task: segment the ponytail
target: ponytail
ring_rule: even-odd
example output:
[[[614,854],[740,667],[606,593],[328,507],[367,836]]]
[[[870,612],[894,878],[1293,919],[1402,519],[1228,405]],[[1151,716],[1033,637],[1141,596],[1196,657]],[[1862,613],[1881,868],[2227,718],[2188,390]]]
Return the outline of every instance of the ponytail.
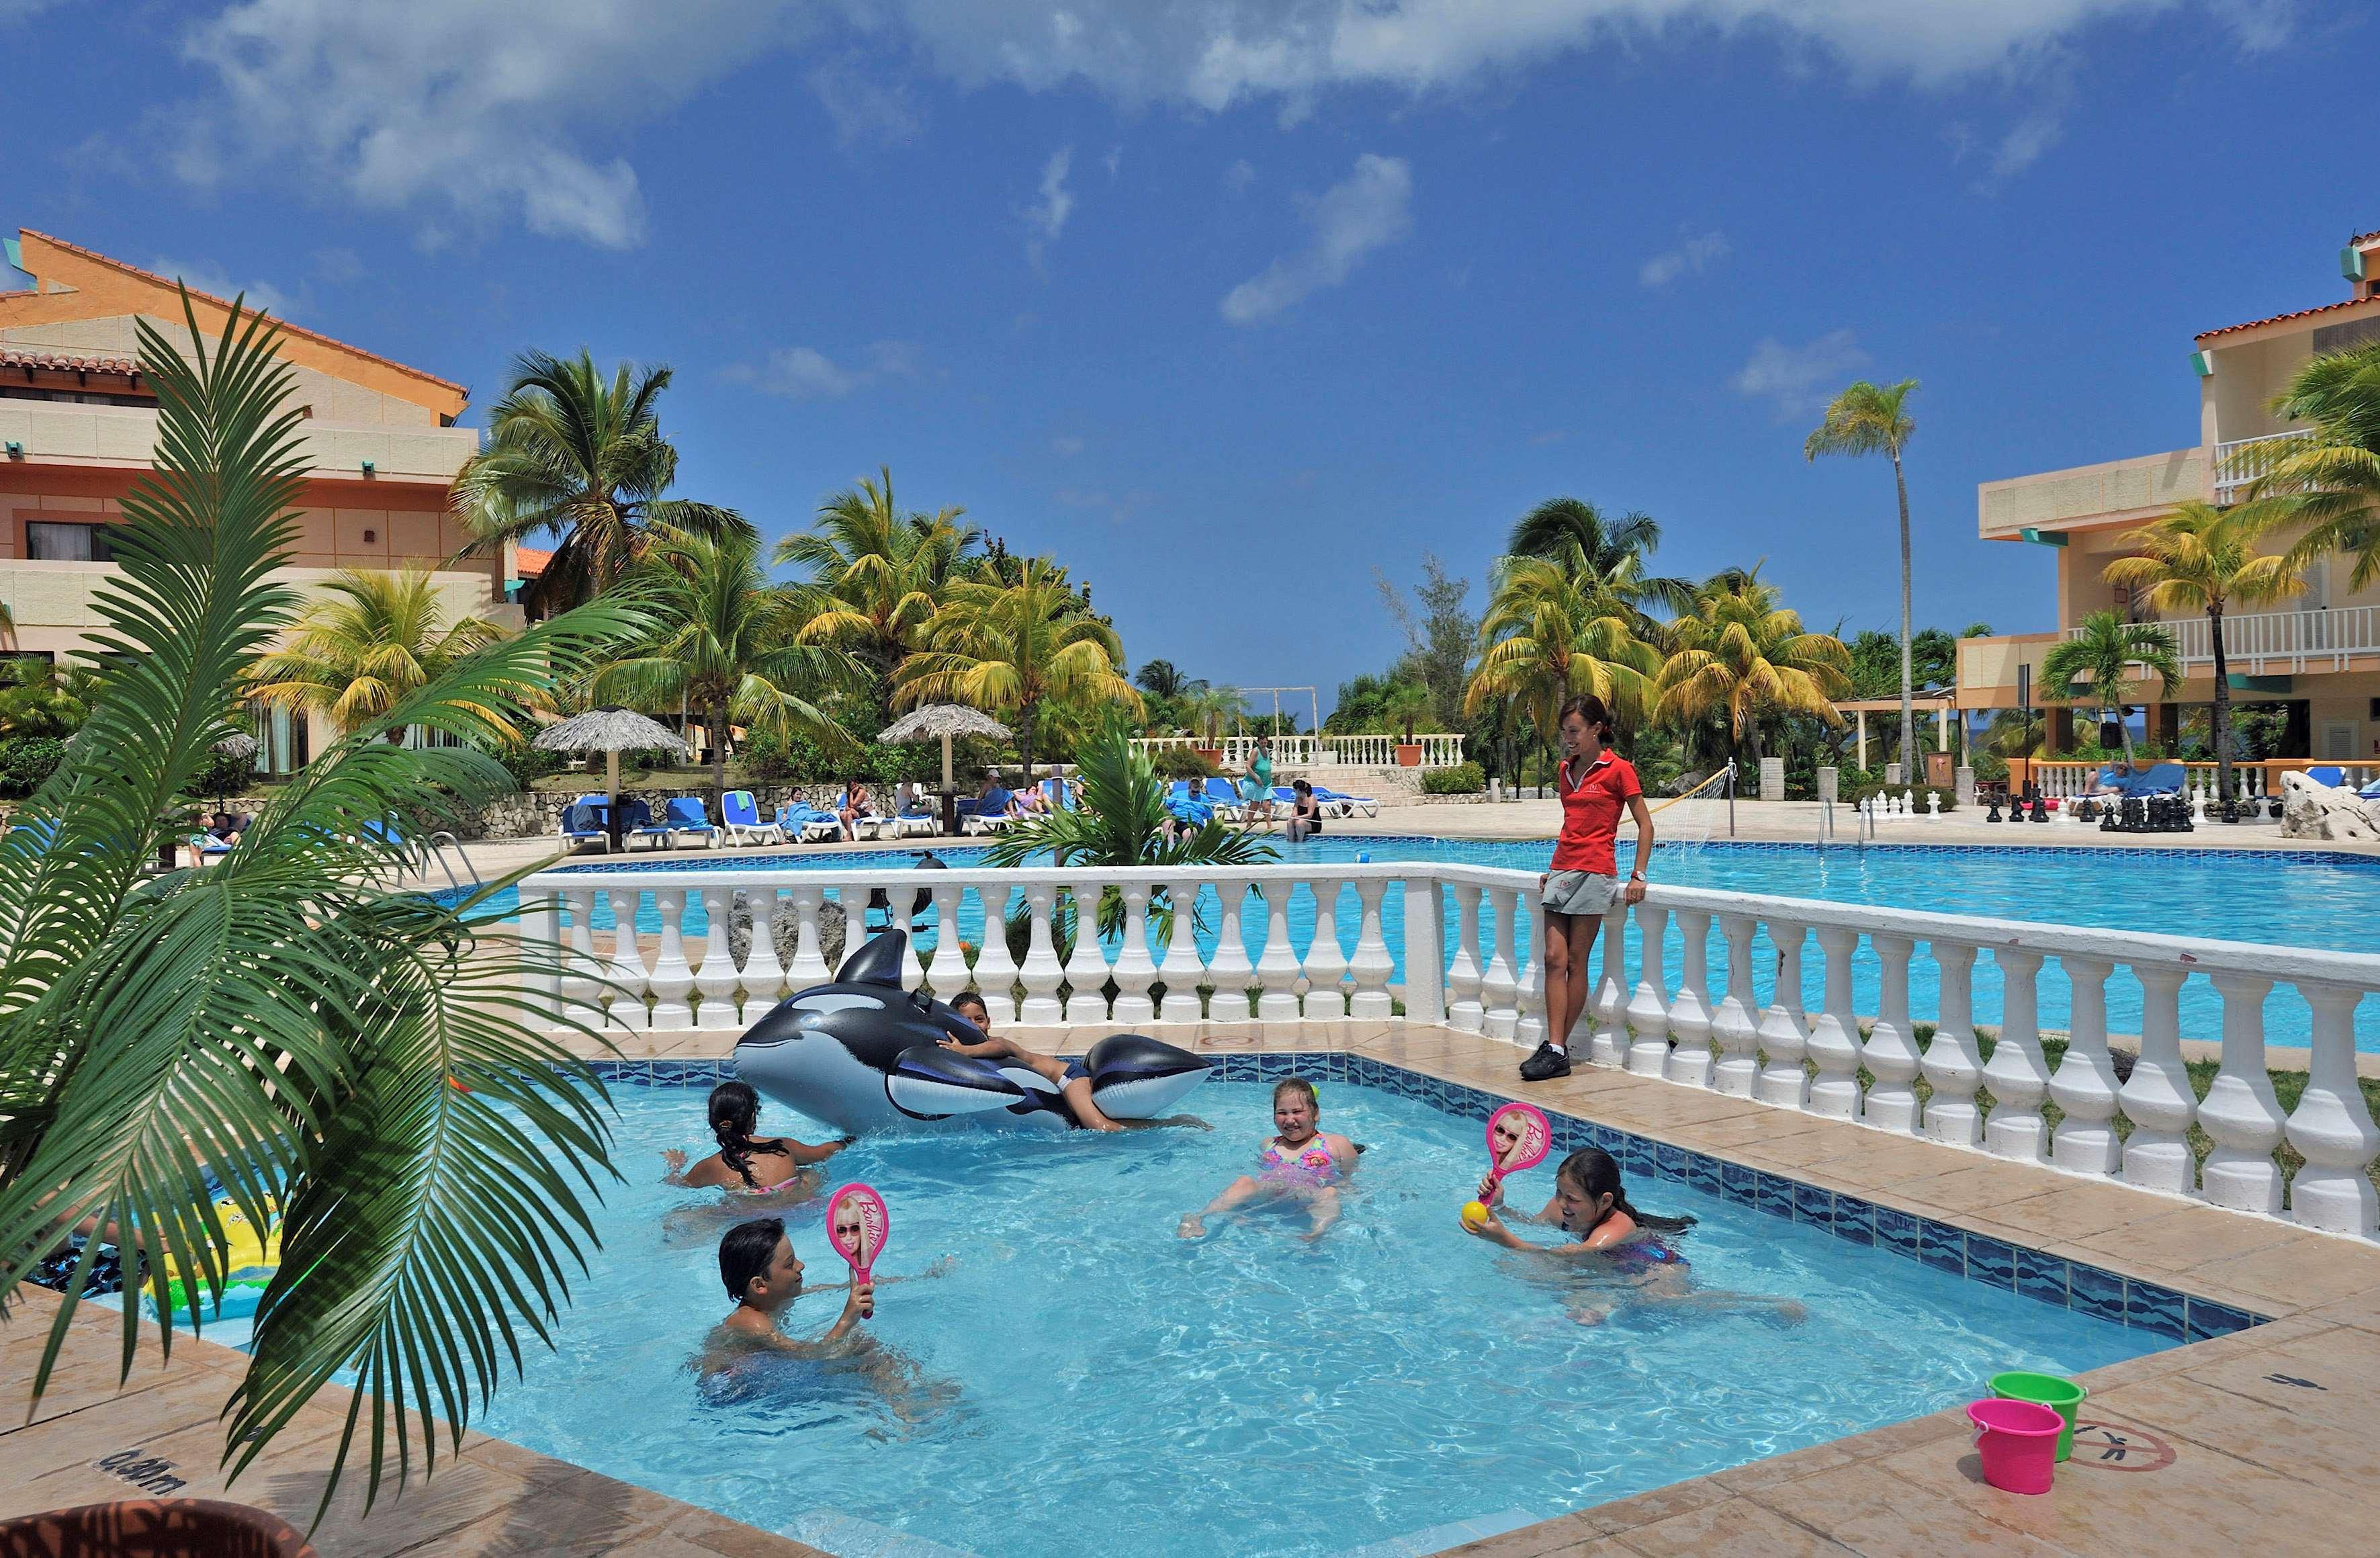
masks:
[[[733,1081],[717,1085],[708,1098],[708,1119],[719,1145],[721,1159],[739,1175],[747,1188],[759,1188],[750,1170],[751,1154],[760,1144],[751,1134],[757,1125],[759,1103],[757,1092],[747,1084]]]
[[[1645,1213],[1636,1209],[1627,1199],[1617,1162],[1608,1152],[1589,1147],[1571,1153],[1558,1169],[1558,1179],[1567,1179],[1591,1199],[1609,1194],[1613,1198],[1611,1210],[1627,1214],[1640,1228],[1656,1233],[1681,1233],[1694,1226],[1696,1221],[1693,1216],[1674,1217]]]

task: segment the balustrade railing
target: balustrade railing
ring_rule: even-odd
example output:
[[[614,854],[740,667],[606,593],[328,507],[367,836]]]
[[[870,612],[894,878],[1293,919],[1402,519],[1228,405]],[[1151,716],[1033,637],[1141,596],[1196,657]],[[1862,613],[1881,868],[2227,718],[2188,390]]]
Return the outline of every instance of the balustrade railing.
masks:
[[[1403,743],[1395,735],[1360,735],[1353,736],[1286,736],[1269,737],[1275,764],[1284,768],[1342,766],[1400,767],[1398,749]],[[1187,736],[1135,738],[1135,745],[1147,751],[1161,749],[1196,749],[1220,752],[1223,765],[1243,770],[1254,756],[1257,737],[1234,735],[1210,743],[1203,738]],[[1463,762],[1464,736],[1417,733],[1413,745],[1419,749],[1419,767],[1427,768],[1451,767]]]
[[[2226,669],[2232,674],[2257,675],[2276,667],[2295,671],[2346,668],[2350,658],[2380,651],[2380,606],[2358,605],[2229,615],[2223,619]],[[2211,666],[2214,661],[2212,627],[2202,614],[2161,622],[2173,637],[2178,656],[2186,666]],[[2068,639],[2079,639],[2085,630],[2078,625],[2064,630]]]
[[[2324,762],[2319,760],[2299,759],[2233,763],[2233,800],[2242,802],[2281,794],[2283,773],[2336,768],[2346,785],[2360,789],[2380,779],[2380,762],[2360,761]],[[2040,786],[2041,793],[2051,799],[2079,798],[2094,792],[2102,763],[2034,758],[2023,765],[2022,775]],[[2182,763],[2185,773],[2182,792],[2190,797],[2194,811],[2204,816],[2211,806],[2219,810],[2219,767],[2209,761]],[[2267,808],[2263,820],[2271,820]]]
[[[2315,435],[2312,430],[2296,430],[2280,433],[2217,443],[2208,468],[2212,501],[2217,505],[2228,505],[2244,500],[2253,483],[2275,469],[2284,459],[2303,448]]]
[[[1590,1001],[1568,1043],[1577,1060],[1881,1129],[2370,1238],[2379,1211],[2370,1174],[2380,1141],[2356,1077],[2359,1007],[2380,988],[2380,956],[1659,886],[1604,918]],[[979,989],[998,1027],[1174,1026],[1216,1021],[1421,1023],[1520,1047],[1545,1036],[1535,873],[1436,862],[1294,866],[830,870],[566,869],[532,875],[520,890],[525,933],[564,944],[568,972],[540,992],[556,1014],[607,1033],[740,1029],[787,993],[830,978],[822,931],[839,912],[850,941],[891,927],[911,931],[905,973],[941,996]],[[2271,1042],[2308,1048],[2309,1080],[2292,1109],[2282,1109],[2265,1069]],[[2184,1040],[2219,1043],[2220,1067],[2204,1100],[2191,1085]],[[2138,1033],[2136,1056],[2120,1082],[2108,1040],[2118,1018]],[[740,962],[733,954],[737,919],[754,927]],[[2190,1145],[2193,1126],[2214,1143],[2202,1167]],[[2284,1141],[2303,1162],[2289,1176],[2276,1155]],[[1103,901],[1114,930],[1096,931]]]

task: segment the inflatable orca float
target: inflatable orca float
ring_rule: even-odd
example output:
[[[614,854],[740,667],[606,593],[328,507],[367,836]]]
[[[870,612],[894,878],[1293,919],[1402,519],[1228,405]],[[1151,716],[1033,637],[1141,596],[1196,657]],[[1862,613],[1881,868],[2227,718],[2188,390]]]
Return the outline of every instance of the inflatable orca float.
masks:
[[[764,1095],[848,1134],[903,1127],[1067,1129],[1075,1123],[1055,1085],[1024,1066],[964,1056],[941,1047],[943,1037],[978,1043],[984,1034],[948,1005],[900,985],[906,933],[895,928],[877,934],[844,963],[832,982],[791,994],[749,1029],[735,1047],[736,1074]],[[1138,1034],[1118,1034],[1099,1041],[1081,1061],[1099,1108],[1115,1120],[1162,1116],[1210,1074],[1211,1064],[1176,1046]]]

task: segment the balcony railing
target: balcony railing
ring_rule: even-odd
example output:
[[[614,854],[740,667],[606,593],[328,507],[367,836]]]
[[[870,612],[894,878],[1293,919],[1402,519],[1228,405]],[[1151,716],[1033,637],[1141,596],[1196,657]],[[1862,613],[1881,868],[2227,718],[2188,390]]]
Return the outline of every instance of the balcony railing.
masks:
[[[1396,766],[1399,738],[1392,735],[1359,735],[1355,736],[1287,736],[1269,737],[1274,763],[1285,767],[1345,766]],[[1154,737],[1135,739],[1135,746],[1145,751],[1169,748],[1220,750],[1224,767],[1243,770],[1254,756],[1257,737],[1234,736],[1221,738],[1211,746],[1200,737]],[[1420,749],[1420,768],[1453,767],[1463,763],[1465,736],[1460,735],[1416,734],[1415,743]]]
[[[1605,916],[1595,993],[1571,1041],[1582,1061],[1732,1096],[2370,1238],[2380,1136],[2357,1085],[2357,1006],[2380,987],[2380,956],[2121,930],[1985,919],[1655,884],[1641,905]],[[563,1031],[596,1030],[642,1044],[696,1030],[739,1032],[786,994],[830,979],[820,931],[831,902],[856,940],[877,902],[882,926],[908,931],[904,982],[944,997],[978,989],[997,1028],[1128,1027],[1194,1033],[1198,1023],[1405,1024],[1526,1048],[1544,1035],[1543,976],[1534,930],[1537,873],[1435,862],[1240,867],[992,869],[953,861],[945,870],[596,868],[542,871],[520,887],[522,931],[531,944],[565,948],[563,976],[533,975],[528,999]],[[2266,1079],[2267,1041],[2310,1046],[2310,1080],[2287,1110]],[[1121,934],[1065,937],[1073,904],[1092,905],[1111,889],[1120,900]],[[2219,1043],[2220,1071],[2202,1101],[2186,1067],[2184,1040]],[[2137,1032],[2137,1060],[2120,1081],[2110,1056],[2109,1033]],[[747,914],[757,931],[740,965],[732,953],[731,919]],[[1020,903],[1029,933],[1020,960],[1002,927]],[[2053,1067],[2041,1041],[2062,1025],[2068,1043]],[[1996,1047],[1982,1059],[1976,1024],[1996,1021]],[[2275,1154],[2285,1140],[2304,1161],[2291,1177]],[[2202,1169],[2191,1140],[2195,1128],[2214,1141]],[[771,935],[783,897],[792,933]]]
[[[2228,671],[2259,676],[2270,670],[2346,669],[2349,655],[2380,653],[2380,607],[2356,606],[2332,609],[2225,615],[2223,631]],[[2211,666],[2214,658],[2210,624],[2203,615],[2162,623],[2173,633],[2181,660],[2190,667]],[[2084,630],[2079,627],[2065,629],[2067,639],[2079,638]]]
[[[2216,444],[2209,476],[2213,502],[2219,506],[2244,500],[2248,487],[2315,435],[2308,429]]]

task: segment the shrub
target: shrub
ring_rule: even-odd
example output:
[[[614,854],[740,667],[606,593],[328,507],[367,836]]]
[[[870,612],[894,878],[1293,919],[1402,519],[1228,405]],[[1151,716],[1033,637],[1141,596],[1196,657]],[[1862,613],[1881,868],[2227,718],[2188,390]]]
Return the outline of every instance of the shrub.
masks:
[[[256,783],[255,759],[237,758],[225,753],[214,753],[206,766],[194,774],[183,786],[183,794],[194,797],[227,797],[239,795]]]
[[[563,773],[565,765],[565,753],[535,748],[525,741],[512,746],[499,749],[492,754],[508,772],[517,785],[526,790],[536,780]]]
[[[1195,748],[1174,746],[1153,749],[1151,755],[1152,765],[1158,776],[1171,780],[1217,776],[1220,772],[1219,765]]]
[[[1427,795],[1465,795],[1480,793],[1487,788],[1487,781],[1480,764],[1475,761],[1466,761],[1451,767],[1426,771],[1422,776],[1423,793]]]
[[[1909,785],[1897,786],[1874,784],[1860,786],[1855,790],[1847,785],[1841,790],[1844,800],[1854,805],[1875,796],[1888,795],[1897,800],[1906,793],[1914,794],[1913,808],[1918,814],[1930,814],[1929,797],[1938,795],[1941,800],[1941,810],[1947,814],[1956,809],[1955,791],[1951,786]]]
[[[62,740],[42,736],[12,736],[0,739],[0,797],[21,799],[30,797],[63,761],[65,749]]]

